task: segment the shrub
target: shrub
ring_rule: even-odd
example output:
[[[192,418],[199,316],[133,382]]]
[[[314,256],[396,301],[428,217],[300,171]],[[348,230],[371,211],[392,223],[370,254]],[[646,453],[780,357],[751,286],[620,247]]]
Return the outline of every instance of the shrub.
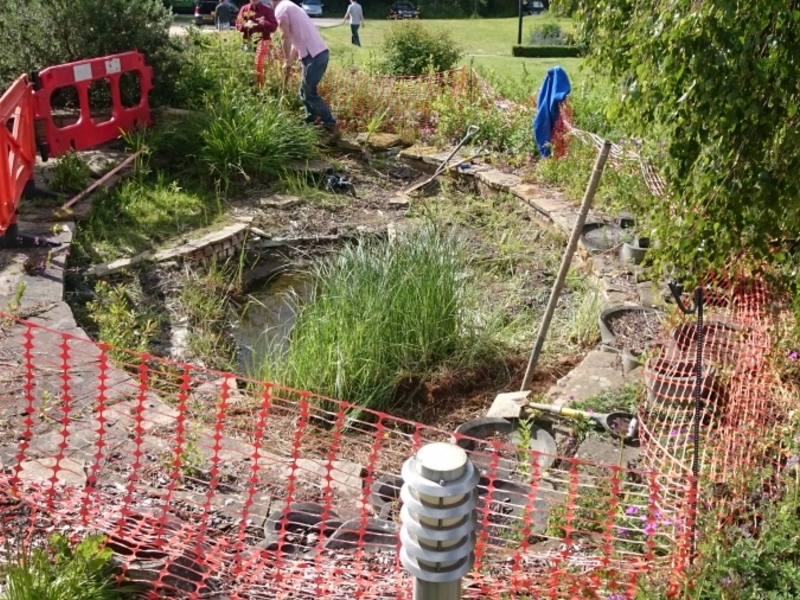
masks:
[[[555,23],[546,23],[534,27],[529,37],[529,44],[536,46],[563,45],[567,42],[565,34],[559,25]]]
[[[431,31],[418,22],[408,22],[393,25],[383,42],[382,51],[382,59],[378,63],[378,68],[383,74],[398,76],[417,76],[432,72],[440,72],[452,69],[456,66],[462,55],[462,51],[446,31]]]
[[[154,96],[170,93],[178,58],[169,36],[169,28],[173,18],[161,0],[57,0],[6,0],[0,4],[0,37],[3,41],[3,52],[0,58],[0,84],[3,88],[23,73],[62,63],[112,54],[135,49],[146,53],[154,70],[155,86]]]
[[[516,57],[537,58],[562,58],[579,57],[583,51],[577,46],[565,46],[567,45],[556,46],[552,45],[548,46],[520,46],[516,45],[512,47],[512,55]]]
[[[493,326],[479,323],[472,310],[476,292],[472,279],[467,276],[467,259],[464,246],[452,231],[442,231],[432,224],[408,232],[391,244],[384,240],[367,240],[345,247],[337,256],[316,266],[309,274],[312,285],[311,297],[304,303],[294,296],[297,315],[287,351],[278,349],[286,340],[274,340],[276,345],[255,368],[262,379],[344,400],[375,410],[388,410],[401,382],[423,378],[444,366],[467,368],[496,355],[490,342]]]

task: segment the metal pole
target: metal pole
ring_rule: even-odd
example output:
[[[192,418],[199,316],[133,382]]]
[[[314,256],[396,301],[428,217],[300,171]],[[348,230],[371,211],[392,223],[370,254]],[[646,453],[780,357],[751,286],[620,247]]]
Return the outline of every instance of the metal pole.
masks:
[[[476,487],[480,476],[461,447],[446,443],[434,443],[425,446],[403,465],[402,474],[404,483],[401,492],[402,507],[401,550],[400,555],[402,564],[414,577],[413,600],[461,600],[461,579],[472,567],[474,560],[477,494]]]
[[[552,289],[551,293],[529,361],[520,391],[525,391],[529,386],[551,322],[562,289],[587,216],[598,187],[600,179],[610,152],[611,145],[610,141],[605,141],[598,156],[580,207],[578,217],[573,227],[572,233],[563,257],[557,277]]]
[[[521,45],[522,43],[523,16],[523,0],[519,0],[518,7],[518,28],[517,45]]]

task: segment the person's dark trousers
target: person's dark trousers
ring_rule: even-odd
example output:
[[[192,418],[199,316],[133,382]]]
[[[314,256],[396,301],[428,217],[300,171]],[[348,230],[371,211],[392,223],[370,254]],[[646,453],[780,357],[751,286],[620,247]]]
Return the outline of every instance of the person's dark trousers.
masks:
[[[358,32],[361,24],[351,24],[351,40],[352,44],[360,47],[361,46]]]
[[[314,122],[318,117],[323,125],[330,127],[337,124],[330,109],[318,92],[318,86],[327,69],[329,58],[329,51],[326,50],[314,57],[307,56],[302,59],[303,68],[300,92],[300,96],[307,112],[306,122]]]

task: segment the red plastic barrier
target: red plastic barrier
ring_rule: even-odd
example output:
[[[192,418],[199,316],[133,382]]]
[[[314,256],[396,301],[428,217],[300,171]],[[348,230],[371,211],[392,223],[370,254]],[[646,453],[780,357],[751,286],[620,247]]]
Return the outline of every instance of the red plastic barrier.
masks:
[[[33,120],[34,114],[32,97],[33,86],[24,74],[15,81],[0,99],[0,235],[5,234],[16,221],[16,211],[25,186],[32,180],[36,149]]]
[[[43,121],[46,141],[42,155],[52,157],[63,155],[70,151],[90,148],[117,138],[120,134],[151,123],[151,118],[148,95],[152,88],[152,69],[147,65],[143,53],[133,51],[124,53],[49,67],[38,73],[38,79],[34,95],[35,117]],[[74,86],[79,94],[80,116],[77,122],[60,128],[54,123],[51,106],[52,95],[58,88]],[[93,81],[109,79],[113,105],[111,120],[97,123],[90,114],[89,89]],[[120,80],[123,73],[138,73],[140,85],[140,100],[138,105],[127,108],[121,103]]]

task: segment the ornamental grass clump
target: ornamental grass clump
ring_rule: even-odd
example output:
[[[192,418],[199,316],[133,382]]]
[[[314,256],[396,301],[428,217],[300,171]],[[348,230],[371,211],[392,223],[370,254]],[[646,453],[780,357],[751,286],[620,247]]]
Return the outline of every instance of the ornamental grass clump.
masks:
[[[480,320],[474,311],[476,292],[475,284],[469,272],[465,248],[453,232],[428,225],[404,234],[393,243],[377,239],[365,239],[345,247],[334,257],[318,264],[309,273],[313,290],[305,302],[295,295],[296,319],[286,351],[277,349],[280,339],[258,367],[261,379],[343,400],[374,410],[391,410],[394,401],[402,400],[397,393],[400,381],[421,381],[446,366],[451,372],[470,368],[499,356],[499,351],[493,342],[493,319]]]

